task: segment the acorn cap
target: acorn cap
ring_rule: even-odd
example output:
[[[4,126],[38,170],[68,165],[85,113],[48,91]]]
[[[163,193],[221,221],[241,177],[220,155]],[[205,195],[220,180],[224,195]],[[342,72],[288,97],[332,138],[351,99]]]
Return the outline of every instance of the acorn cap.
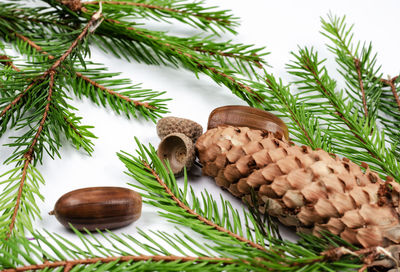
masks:
[[[158,147],[157,154],[161,161],[165,164],[164,160],[168,160],[172,171],[176,176],[183,174],[184,166],[188,170],[192,167],[195,157],[195,152],[194,145],[191,139],[184,134],[180,133],[173,133],[163,138]]]
[[[164,117],[159,120],[156,127],[158,136],[162,139],[172,133],[182,133],[188,137],[194,142],[202,135],[203,131],[202,126],[197,123],[191,120],[183,118],[173,117]]]

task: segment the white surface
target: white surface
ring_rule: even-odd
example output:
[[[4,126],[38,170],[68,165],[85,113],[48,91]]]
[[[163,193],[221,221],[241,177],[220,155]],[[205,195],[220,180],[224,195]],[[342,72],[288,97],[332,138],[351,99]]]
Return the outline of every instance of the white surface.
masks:
[[[241,18],[241,26],[237,29],[239,34],[235,37],[230,35],[222,36],[227,39],[233,39],[238,42],[267,47],[267,51],[272,52],[266,58],[274,74],[282,77],[287,83],[290,78],[284,70],[285,65],[291,59],[290,52],[300,46],[313,46],[319,51],[321,56],[330,58],[328,65],[332,74],[336,75],[334,59],[324,46],[327,41],[320,33],[320,16],[325,16],[329,11],[340,16],[346,13],[349,23],[355,23],[355,38],[373,42],[374,49],[378,52],[378,62],[383,65],[383,73],[394,75],[400,73],[400,39],[398,34],[400,1],[293,1],[278,1],[208,0],[207,4],[218,5],[222,8],[232,10],[233,14]],[[157,147],[159,141],[153,123],[133,119],[129,120],[124,117],[114,114],[111,110],[98,107],[87,100],[75,100],[71,103],[80,110],[78,114],[83,117],[83,123],[96,126],[92,131],[99,138],[94,140],[95,150],[92,157],[73,149],[67,142],[60,151],[62,159],[44,158],[44,164],[38,167],[47,183],[40,189],[46,200],[40,205],[43,219],[35,223],[36,227],[61,234],[75,241],[74,236],[58,223],[54,217],[48,215],[59,197],[70,190],[92,186],[122,186],[127,187],[126,182],[135,182],[124,174],[124,167],[117,157],[116,152],[123,150],[133,153],[136,148],[133,138],[138,137],[143,144],[151,143]],[[122,76],[131,78],[135,83],[143,82],[143,87],[168,92],[165,96],[174,99],[168,103],[170,115],[192,119],[206,127],[208,115],[215,107],[231,104],[245,104],[224,87],[219,86],[207,77],[200,75],[200,81],[189,71],[127,62],[106,54],[99,50],[93,49],[92,57],[93,61],[102,63],[112,71],[123,72]],[[174,225],[168,223],[157,214],[154,208],[144,205],[142,216],[136,223],[115,231],[135,235],[137,227],[145,229],[174,231]],[[241,209],[242,203],[217,187],[211,179],[197,176],[192,183],[198,192],[203,186],[216,197],[221,193],[236,207]],[[177,25],[163,25],[162,29],[174,29],[173,34],[191,33],[186,28],[173,28]],[[12,150],[1,146],[0,153],[0,161],[6,159]],[[8,143],[7,134],[0,140],[0,144]]]

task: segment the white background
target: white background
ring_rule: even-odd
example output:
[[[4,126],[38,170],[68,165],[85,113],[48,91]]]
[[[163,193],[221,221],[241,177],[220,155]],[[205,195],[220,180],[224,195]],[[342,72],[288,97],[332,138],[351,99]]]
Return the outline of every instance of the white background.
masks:
[[[224,0],[208,0],[206,5],[218,5],[222,8],[232,10],[233,14],[241,18],[241,26],[237,29],[238,35],[223,35],[221,39],[232,39],[238,42],[266,47],[271,54],[265,57],[275,75],[282,77],[285,82],[292,80],[285,70],[285,65],[291,58],[290,51],[296,50],[298,46],[313,46],[319,51],[321,56],[329,58],[327,65],[332,75],[337,75],[334,58],[327,50],[325,46],[327,39],[320,34],[320,16],[326,17],[329,11],[337,15],[347,15],[348,23],[355,23],[355,38],[364,41],[372,41],[375,50],[378,54],[378,63],[383,65],[382,70],[385,74],[397,75],[400,71],[400,40],[399,36],[400,16],[400,2],[395,0],[391,1],[320,1],[316,1]],[[92,131],[99,138],[94,140],[95,150],[91,158],[82,151],[77,151],[67,142],[60,151],[62,159],[44,158],[43,165],[37,166],[47,184],[40,189],[46,200],[39,204],[43,217],[34,224],[39,229],[44,228],[49,231],[58,233],[74,240],[73,234],[60,225],[55,218],[47,214],[60,196],[74,189],[92,186],[120,186],[127,187],[126,182],[135,182],[124,174],[124,167],[115,154],[123,150],[133,153],[136,149],[134,135],[144,144],[151,143],[156,146],[160,143],[153,123],[119,116],[110,110],[98,107],[85,98],[81,101],[74,99],[71,103],[80,110],[78,115],[83,116],[83,123],[95,126]],[[94,48],[92,54],[93,61],[103,63],[112,72],[122,72],[122,76],[131,78],[134,83],[143,83],[143,87],[168,92],[163,96],[174,99],[167,103],[171,116],[184,117],[194,120],[206,127],[208,115],[215,107],[232,104],[245,104],[224,87],[219,86],[207,77],[201,75],[199,80],[189,71],[167,67],[149,66],[119,59]],[[144,204],[142,216],[138,221],[131,225],[115,231],[136,235],[136,228],[173,231],[175,227],[159,216],[153,207]],[[217,198],[220,193],[239,209],[243,206],[241,202],[218,188],[211,179],[193,175],[191,182],[198,192],[204,187]],[[152,29],[170,30],[175,35],[187,35],[195,32],[178,24],[167,25],[151,25]],[[4,161],[11,153],[12,149],[0,146],[0,160]],[[10,142],[7,137],[16,133],[8,133],[0,139],[0,145]],[[293,238],[293,231],[284,230],[289,237]],[[4,172],[7,167],[3,165],[0,172]]]

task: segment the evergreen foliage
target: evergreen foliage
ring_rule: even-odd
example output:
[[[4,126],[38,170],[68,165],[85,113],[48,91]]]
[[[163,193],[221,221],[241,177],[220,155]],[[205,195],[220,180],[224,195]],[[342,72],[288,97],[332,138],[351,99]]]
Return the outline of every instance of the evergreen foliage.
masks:
[[[218,200],[206,191],[199,194],[192,189],[185,173],[182,188],[158,158],[152,146],[147,147],[137,141],[137,156],[122,152],[117,154],[133,181],[132,186],[141,191],[146,203],[161,210],[158,214],[177,225],[177,233],[137,230],[141,239],[125,234],[118,235],[108,231],[99,233],[108,243],[100,243],[95,234],[75,232],[86,248],[81,248],[56,234],[34,230],[31,222],[40,215],[36,201],[41,198],[40,185],[45,182],[36,168],[45,153],[57,157],[65,138],[78,149],[82,148],[90,155],[93,149],[91,126],[82,125],[76,109],[69,104],[72,94],[79,98],[86,97],[98,105],[110,108],[128,117],[143,118],[154,121],[167,111],[165,93],[142,88],[126,79],[114,78],[120,74],[106,72],[106,68],[88,60],[91,43],[118,57],[156,65],[169,65],[188,69],[196,75],[202,73],[228,88],[251,106],[271,111],[283,118],[287,123],[292,141],[347,157],[359,164],[366,162],[383,176],[390,176],[400,182],[400,126],[399,76],[383,80],[372,45],[353,41],[352,27],[348,27],[344,17],[328,16],[322,20],[322,34],[328,38],[328,48],[335,56],[345,87],[340,91],[314,48],[299,48],[288,65],[288,72],[297,78],[293,83],[286,84],[266,70],[260,70],[265,62],[262,57],[266,55],[263,48],[214,40],[225,31],[235,33],[236,19],[228,11],[205,7],[203,1],[159,0],[91,1],[42,0],[48,5],[36,8],[26,7],[17,1],[0,3],[0,125],[0,137],[8,130],[13,129],[20,134],[7,144],[16,150],[5,162],[12,165],[11,170],[0,174],[0,184],[4,188],[0,196],[0,268],[9,271],[43,270],[48,271],[85,271],[96,270],[119,271],[136,270],[189,271],[354,271],[371,257],[391,257],[378,249],[360,250],[329,233],[322,233],[322,238],[302,234],[297,243],[282,240],[272,219],[252,208],[237,211],[220,196]],[[143,19],[170,22],[177,21],[211,34],[188,37],[176,37],[164,32],[151,30],[134,21]],[[13,58],[6,54],[10,45],[21,55]],[[188,232],[200,234],[207,243],[196,241]],[[34,241],[24,238],[26,231],[32,234]]]

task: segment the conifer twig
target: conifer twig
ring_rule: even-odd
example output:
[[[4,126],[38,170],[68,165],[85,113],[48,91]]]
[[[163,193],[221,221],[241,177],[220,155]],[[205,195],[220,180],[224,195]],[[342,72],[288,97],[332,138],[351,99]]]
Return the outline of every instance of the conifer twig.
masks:
[[[138,35],[143,36],[161,45],[166,47],[175,52],[192,60],[196,64],[198,68],[211,71],[214,75],[220,76],[231,82],[235,86],[239,89],[255,97],[258,102],[262,102],[263,100],[261,96],[257,93],[249,86],[238,81],[231,76],[213,67],[208,66],[202,63],[201,61],[190,54],[182,52],[181,50],[172,44],[166,43],[154,36],[147,34],[143,32],[138,29],[131,26],[125,26],[126,30],[133,31]],[[120,21],[106,17],[106,21],[113,24],[122,25]],[[91,13],[87,9],[83,8],[82,7],[82,11]]]
[[[49,87],[47,101],[43,115],[36,133],[32,142],[28,150],[24,155],[24,160],[25,160],[22,172],[22,176],[21,178],[15,205],[14,210],[9,228],[9,232],[7,234],[7,238],[11,235],[15,224],[16,218],[19,208],[24,185],[27,173],[28,167],[31,163],[34,155],[34,149],[45,124],[50,108],[51,99],[53,91],[54,81],[54,77],[55,71],[53,70],[49,72],[50,76]]]
[[[252,60],[245,56],[240,55],[232,53],[220,51],[216,51],[200,48],[202,47],[193,47],[192,50],[202,53],[205,53],[211,55],[217,55],[221,56],[226,57],[237,59],[241,59],[246,61],[250,61],[254,62],[257,67],[261,69],[263,66],[261,62],[261,59],[259,58],[256,60]]]
[[[368,111],[367,106],[366,97],[364,89],[364,84],[362,78],[361,71],[360,60],[359,59],[354,57],[351,55],[353,58],[355,67],[357,72],[359,83],[362,99],[363,106],[364,110],[364,115],[367,119],[368,115]]]
[[[175,196],[175,195],[171,190],[159,176],[157,173],[147,162],[143,161],[143,164],[147,169],[164,189],[169,196],[176,202],[178,206],[186,211],[190,214],[197,217],[200,221],[210,226],[211,226],[221,232],[223,232],[229,235],[242,242],[246,243],[252,247],[258,249],[258,250],[267,251],[264,247],[247,239],[232,232],[220,226],[200,215],[186,205],[179,199]]]
[[[285,99],[281,99],[282,102],[288,111],[291,118],[296,124],[298,128],[302,131],[307,140],[311,146],[314,146],[314,142],[307,131],[304,126],[301,122],[297,117],[293,110],[289,105],[287,100]],[[270,79],[266,78],[265,81],[269,89],[275,93],[281,93],[281,91],[276,89]]]
[[[56,71],[65,59],[66,59],[89,32],[89,29],[97,22],[100,17],[100,13],[95,13],[79,35],[72,43],[70,46],[58,60],[46,71],[42,75],[38,77],[26,88],[24,92],[19,95],[9,106],[10,109],[14,105],[27,93],[29,89],[37,83],[37,80],[42,80],[48,76],[50,76],[48,93],[47,98],[47,102],[40,122],[36,133],[31,143],[27,152],[23,155],[24,159],[24,165],[22,170],[22,174],[21,178],[19,182],[19,186],[18,193],[16,199],[13,213],[9,227],[7,237],[10,237],[14,228],[15,223],[17,215],[19,210],[21,198],[29,165],[31,164],[34,157],[34,149],[38,141],[45,124],[50,108],[51,100],[53,92],[54,83],[54,79]],[[8,109],[6,107],[2,113]]]
[[[102,257],[82,259],[58,261],[54,262],[47,261],[41,264],[29,265],[8,269],[3,270],[3,272],[16,272],[31,271],[47,269],[53,269],[57,268],[64,267],[64,272],[68,272],[73,268],[78,265],[87,265],[99,263],[124,262],[140,262],[144,261],[165,262],[188,262],[205,261],[210,263],[232,264],[238,261],[230,258],[207,257],[177,256],[172,255],[166,256],[158,255],[148,256],[144,255],[136,256],[127,256]]]
[[[20,102],[20,101],[28,92],[36,83],[34,80],[27,88],[23,91],[9,104],[4,108],[0,114],[0,118],[6,114],[10,109],[18,103]]]
[[[133,100],[126,96],[120,94],[110,89],[109,89],[102,85],[79,72],[75,72],[76,76],[82,79],[86,82],[103,91],[109,94],[120,98],[121,99],[133,104],[136,106],[142,106],[149,109],[155,109],[156,107],[151,105],[147,102],[143,102],[135,100]]]
[[[25,36],[20,34],[16,32],[12,32],[16,37],[24,41],[33,48],[37,51],[47,56],[50,60],[54,59],[54,56],[50,55],[48,52],[44,51],[41,47]]]
[[[394,83],[397,79],[398,78],[397,76],[387,80],[385,79],[380,79],[381,82],[389,86],[390,86],[392,93],[398,106],[398,107],[400,111],[400,99],[398,93],[397,95],[397,90],[395,85]]]
[[[76,76],[83,79],[84,81],[97,88],[113,96],[119,97],[120,98],[128,102],[133,104],[137,107],[142,106],[149,109],[156,109],[156,107],[151,105],[147,102],[143,102],[136,100],[134,100],[126,96],[124,96],[112,90],[107,88],[99,83],[93,80],[79,72],[75,72]],[[54,56],[53,56],[45,51],[38,45],[34,42],[28,38],[20,34],[16,33],[15,32],[16,37],[17,37],[26,42],[33,48],[37,51],[45,55],[50,59],[54,59]]]
[[[18,72],[20,72],[20,69],[14,65],[11,59],[11,58],[6,55],[0,55],[0,63],[6,66],[10,67],[14,70]]]
[[[312,65],[311,65],[309,57],[305,57],[304,61],[305,60],[306,64],[303,68],[307,71],[311,73],[316,83],[321,89],[329,100],[330,104],[331,103],[335,110],[335,112],[351,131],[356,138],[359,139],[366,147],[366,141],[354,130],[354,126],[352,124],[346,117],[341,110],[339,105],[336,102],[328,98],[331,96],[328,91],[326,87],[320,79],[318,75],[318,71],[314,70]],[[367,148],[368,153],[375,158],[376,158],[376,154],[371,150]]]
[[[65,114],[63,114],[63,118],[64,120],[71,129],[77,134],[79,138],[84,139],[83,135],[79,132],[75,125],[71,122]],[[21,70],[16,66],[11,63],[13,65],[7,65],[13,68],[16,72],[21,72]],[[49,59],[54,59],[54,56],[51,55],[46,52],[45,52],[47,55]],[[4,115],[3,111],[1,114],[0,112],[0,118],[3,114]],[[34,46],[38,46],[36,44],[32,42]],[[14,105],[19,102],[17,100],[14,104]],[[4,55],[3,55],[5,57],[7,57],[8,60],[10,58],[6,56]],[[2,56],[1,56],[0,54],[0,60]],[[11,106],[12,108],[12,104],[8,106]],[[38,45],[39,49],[41,48]],[[56,107],[54,104],[53,107]],[[34,83],[35,82],[31,83],[34,84]],[[3,58],[5,59],[7,58]],[[22,96],[21,97],[22,99]]]
[[[86,2],[82,2],[82,6],[89,5],[97,5],[101,2],[102,4],[111,5],[116,5],[135,6],[150,9],[182,14],[190,16],[198,17],[204,19],[208,21],[214,21],[221,22],[225,24],[231,24],[230,20],[226,20],[219,18],[208,16],[206,16],[202,14],[196,13],[192,13],[182,10],[171,8],[160,6],[150,4],[134,2],[114,1],[90,1]]]

